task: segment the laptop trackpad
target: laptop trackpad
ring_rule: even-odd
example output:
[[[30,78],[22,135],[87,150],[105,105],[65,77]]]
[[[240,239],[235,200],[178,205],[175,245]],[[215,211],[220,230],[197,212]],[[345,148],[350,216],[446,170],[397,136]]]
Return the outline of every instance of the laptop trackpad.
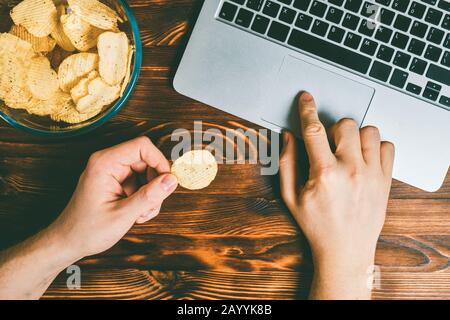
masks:
[[[264,107],[262,111],[262,118],[263,120],[276,125],[282,128],[286,128],[297,134],[299,133],[299,122],[297,104],[297,97],[300,91],[308,91],[315,97],[320,117],[324,124],[328,127],[342,118],[353,118],[361,125],[375,91],[374,89],[365,85],[294,57],[288,54],[283,61],[278,75],[273,83],[267,89],[267,96],[264,100]]]

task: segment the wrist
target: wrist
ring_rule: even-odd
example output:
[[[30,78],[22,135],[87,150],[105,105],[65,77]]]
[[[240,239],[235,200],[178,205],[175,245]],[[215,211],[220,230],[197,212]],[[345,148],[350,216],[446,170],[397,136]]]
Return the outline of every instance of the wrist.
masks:
[[[64,235],[54,223],[42,232],[45,239],[54,254],[55,260],[55,265],[59,265],[61,269],[63,269],[69,266],[82,259],[83,255],[73,246],[71,244]]]

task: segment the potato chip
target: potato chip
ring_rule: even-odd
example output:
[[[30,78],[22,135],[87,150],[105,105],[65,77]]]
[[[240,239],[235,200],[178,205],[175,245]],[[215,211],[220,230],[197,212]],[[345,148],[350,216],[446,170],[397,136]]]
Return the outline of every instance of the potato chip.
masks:
[[[62,106],[66,105],[71,103],[71,99],[70,95],[58,89],[56,93],[52,95],[52,97],[46,100],[35,100],[26,108],[29,113],[40,116],[47,116],[52,114],[56,112]]]
[[[23,40],[16,36],[9,33],[0,33],[0,56],[13,55],[20,59],[25,66],[34,55],[35,57],[35,53],[33,50],[31,43]]]
[[[120,97],[122,97],[127,87],[131,77],[131,67],[134,51],[132,46],[130,44],[129,48],[128,59],[127,63],[127,67],[125,77],[122,84],[121,88]]]
[[[72,99],[77,104],[79,100],[89,94],[88,88],[90,81],[98,77],[98,75],[97,71],[92,71],[92,72],[88,74],[88,76],[80,80],[78,84],[72,88],[70,92]]]
[[[9,33],[14,35],[25,41],[31,43],[32,47],[35,52],[41,52],[45,53],[53,50],[56,44],[55,40],[48,36],[42,37],[37,37],[31,34],[22,26],[13,25]]]
[[[99,68],[99,72],[103,80],[110,85],[120,84],[126,75],[128,58],[129,46],[128,39],[125,33],[121,32],[120,33],[104,32],[98,38]]]
[[[26,85],[26,69],[18,56],[5,54],[0,56],[0,97],[9,107],[17,109],[24,109],[28,107],[33,98]]]
[[[84,77],[92,71],[97,69],[98,63],[98,55],[94,53],[77,53],[79,54],[74,54],[66,58],[61,64],[58,69],[58,75],[59,83],[60,87],[63,91],[68,92]]]
[[[71,124],[76,124],[90,119],[96,116],[102,112],[102,108],[97,109],[92,111],[88,113],[79,113],[76,109],[74,104],[71,98],[67,103],[63,105],[57,110],[53,113],[50,116],[52,120],[60,122],[60,121],[65,122]]]
[[[58,5],[57,8],[57,17],[58,17],[56,26],[55,27],[51,33],[51,35],[56,42],[60,47],[66,51],[70,52],[75,50],[75,48],[68,36],[65,34],[61,20],[61,17],[65,15],[65,6],[63,5]]]
[[[109,105],[113,102],[119,97],[120,91],[120,85],[110,86],[106,83],[99,77],[90,82],[88,86],[88,95],[78,100],[76,108],[80,113],[89,113],[93,110],[100,109],[105,106]]]
[[[28,32],[37,37],[44,37],[50,34],[56,25],[57,21],[57,13],[56,8],[52,0],[24,0],[12,9],[10,13],[12,19],[16,25],[22,25]]]
[[[87,51],[97,45],[97,40],[99,35],[104,31],[91,25],[78,16],[73,13],[61,16],[61,21],[63,28],[64,33],[66,34],[75,48],[81,51]]]
[[[47,58],[43,56],[39,56],[32,59],[29,68],[28,67],[27,82],[28,88],[34,97],[42,100],[46,100],[52,97],[59,88],[59,85],[57,73],[50,67],[50,62]]]
[[[205,188],[210,185],[217,175],[218,170],[218,166],[214,156],[208,150],[194,150],[186,153],[172,164],[171,173],[176,176],[180,185],[185,188],[191,190],[197,190]]]
[[[111,30],[115,31],[118,30],[117,23],[120,19],[115,11],[104,4],[96,0],[68,0],[69,6],[71,10],[85,21],[94,26],[101,29],[106,30]]]

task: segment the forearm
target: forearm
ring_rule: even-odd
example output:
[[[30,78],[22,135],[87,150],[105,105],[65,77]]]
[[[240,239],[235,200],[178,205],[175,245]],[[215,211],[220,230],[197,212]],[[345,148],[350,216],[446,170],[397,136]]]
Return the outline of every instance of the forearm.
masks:
[[[68,266],[74,263],[78,259],[64,246],[68,245],[50,229],[46,229],[35,236],[12,248],[0,253],[0,300],[5,299],[39,299],[58,274]]]
[[[335,262],[331,261],[315,261],[315,267],[313,280],[310,295],[310,299],[319,300],[367,300],[371,299],[372,287],[372,276],[373,260],[369,259],[364,261],[350,261],[353,263],[348,263],[343,259]]]

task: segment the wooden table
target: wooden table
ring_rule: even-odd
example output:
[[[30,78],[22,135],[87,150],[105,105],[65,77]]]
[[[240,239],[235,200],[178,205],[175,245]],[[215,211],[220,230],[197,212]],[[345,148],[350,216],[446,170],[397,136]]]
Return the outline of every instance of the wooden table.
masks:
[[[310,253],[304,238],[280,200],[277,177],[261,177],[258,165],[222,165],[216,180],[211,187],[200,192],[179,191],[165,203],[159,218],[144,225],[135,226],[118,245],[104,254],[86,259],[79,263],[82,271],[82,289],[69,291],[65,286],[67,275],[62,273],[47,292],[45,298],[102,298],[125,299],[227,298],[290,299],[307,297],[312,274]],[[126,107],[106,125],[86,136],[62,141],[43,140],[20,132],[4,123],[0,123],[0,249],[24,239],[49,224],[63,209],[90,154],[94,151],[140,135],[149,135],[168,157],[171,148],[170,133],[177,128],[192,129],[194,120],[203,120],[204,129],[219,128],[257,127],[247,122],[177,94],[172,87],[172,78],[187,40],[186,34],[199,12],[202,0],[132,0],[131,4],[140,25],[144,47],[143,69],[136,90]],[[378,248],[376,262],[381,268],[381,286],[373,292],[376,299],[433,298],[450,298],[450,174],[443,188],[437,193],[425,193],[399,182],[394,182],[386,222]]]

